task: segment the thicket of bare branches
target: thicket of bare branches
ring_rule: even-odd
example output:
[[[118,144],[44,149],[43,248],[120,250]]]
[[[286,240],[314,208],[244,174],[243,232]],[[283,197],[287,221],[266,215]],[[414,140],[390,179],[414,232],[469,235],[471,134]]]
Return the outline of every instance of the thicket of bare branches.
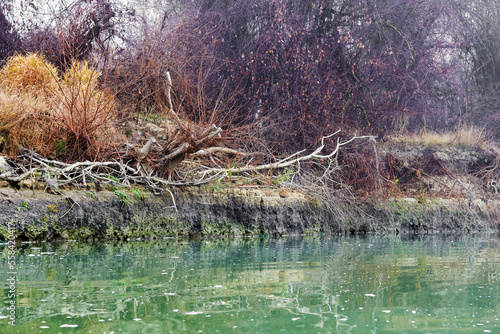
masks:
[[[13,51],[41,53],[58,68],[58,75],[63,75],[75,65],[87,60],[96,77],[94,94],[79,83],[70,89],[59,86],[51,89],[58,92],[50,107],[37,108],[20,118],[58,124],[47,138],[40,135],[38,153],[70,163],[87,160],[113,160],[145,175],[159,175],[169,182],[212,179],[228,173],[250,173],[260,169],[275,170],[298,165],[296,159],[313,159],[326,154],[317,148],[334,150],[339,142],[347,142],[352,138],[376,135],[380,138],[390,132],[432,128],[436,130],[458,126],[464,123],[493,124],[489,132],[499,135],[494,125],[499,121],[500,101],[497,96],[499,59],[495,49],[500,43],[499,27],[491,13],[498,9],[498,1],[427,1],[416,3],[410,0],[288,0],[174,1],[164,0],[120,2],[109,0],[76,0],[70,3],[55,0],[27,1],[21,9],[25,15],[17,16],[13,1],[0,5],[0,28],[1,56],[11,55]],[[356,187],[378,187],[376,150],[370,144],[337,151],[334,159],[345,168],[335,169],[345,182]],[[12,146],[20,153],[27,145],[2,123],[2,153],[14,156]],[[311,161],[310,171],[319,175],[331,162],[316,168]],[[4,106],[17,105],[12,96],[4,96]],[[3,112],[4,118],[11,121],[20,114]],[[202,176],[184,172],[190,169],[202,171]],[[296,152],[304,154],[282,161]]]

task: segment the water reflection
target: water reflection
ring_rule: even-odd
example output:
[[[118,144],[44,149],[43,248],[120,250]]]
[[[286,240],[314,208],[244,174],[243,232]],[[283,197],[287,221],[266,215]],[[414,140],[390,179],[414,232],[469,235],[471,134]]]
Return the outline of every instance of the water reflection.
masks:
[[[0,332],[5,333],[198,333],[280,333],[425,333],[500,333],[500,274],[499,239],[494,236],[469,236],[439,236],[405,239],[398,237],[368,237],[321,239],[240,239],[229,242],[218,241],[190,242],[163,241],[96,244],[73,244],[21,245],[17,259],[18,282],[17,311],[18,322],[15,328],[7,325],[8,290],[4,278],[0,282]],[[0,272],[7,272],[6,247],[0,258]]]

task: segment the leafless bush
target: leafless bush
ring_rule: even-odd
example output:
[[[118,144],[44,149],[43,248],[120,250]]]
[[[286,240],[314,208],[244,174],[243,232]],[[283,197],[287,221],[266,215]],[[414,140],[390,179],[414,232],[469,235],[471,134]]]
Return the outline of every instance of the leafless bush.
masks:
[[[114,24],[112,19],[115,15],[112,5],[109,1],[90,0],[92,1],[75,1],[68,5],[64,3],[51,3],[47,5],[57,7],[58,11],[53,10],[50,15],[45,14],[47,22],[39,22],[28,30],[24,36],[23,47],[24,52],[40,52],[44,54],[48,60],[63,70],[70,66],[73,61],[89,60],[91,53],[96,49],[102,48],[103,42],[112,32]]]

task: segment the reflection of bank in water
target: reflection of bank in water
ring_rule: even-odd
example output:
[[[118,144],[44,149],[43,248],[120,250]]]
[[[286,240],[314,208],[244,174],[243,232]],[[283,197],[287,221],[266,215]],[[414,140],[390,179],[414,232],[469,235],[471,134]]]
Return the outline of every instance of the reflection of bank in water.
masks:
[[[378,331],[440,331],[473,330],[480,323],[493,332],[498,328],[498,291],[499,241],[495,236],[466,235],[442,236],[429,237],[362,237],[256,239],[237,239],[233,241],[205,241],[201,242],[166,240],[138,242],[81,244],[73,243],[31,245],[21,248],[18,257],[20,282],[18,306],[23,309],[23,323],[16,324],[16,331],[42,324],[55,331],[68,325],[83,332],[138,331],[147,327],[159,333],[200,331],[215,332],[232,331],[274,333],[284,330],[301,333],[306,328],[313,328],[315,332],[326,333],[336,328],[343,332],[357,328]],[[0,291],[1,306],[7,295],[5,289]],[[1,316],[8,315],[5,306],[0,309]],[[7,264],[0,259],[0,271]],[[0,325],[4,325],[7,318],[0,318]]]

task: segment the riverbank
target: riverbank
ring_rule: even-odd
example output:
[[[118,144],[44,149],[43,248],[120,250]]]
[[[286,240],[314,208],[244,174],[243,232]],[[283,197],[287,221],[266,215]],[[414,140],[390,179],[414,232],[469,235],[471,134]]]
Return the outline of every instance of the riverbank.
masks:
[[[235,177],[198,186],[163,186],[163,195],[157,195],[136,185],[129,187],[113,181],[113,177],[109,176],[99,183],[88,182],[72,185],[48,184],[40,173],[16,182],[8,182],[0,179],[0,239],[4,240],[13,233],[18,240],[73,240],[152,238],[197,238],[261,236],[362,234],[423,234],[489,232],[500,230],[500,196],[497,181],[500,177],[498,166],[499,149],[446,144],[440,145],[413,144],[407,139],[400,142],[392,140],[377,145],[376,153],[378,170],[372,180],[382,182],[382,186],[365,184],[347,197],[327,188],[319,189],[309,186],[307,192],[301,191],[300,184],[290,181],[290,170],[286,170],[267,183],[264,178],[252,183],[238,182]],[[3,170],[8,172],[10,167],[5,161]]]
[[[354,205],[345,202],[325,203],[297,191],[246,187],[235,187],[219,189],[205,187],[187,187],[173,191],[173,197],[169,195],[156,196],[144,190],[136,190],[142,196],[133,196],[132,189],[129,193],[104,190],[63,190],[60,195],[50,194],[42,190],[16,189],[9,187],[0,188],[0,238],[5,240],[8,233],[8,225],[15,226],[15,234],[18,240],[30,241],[41,240],[78,240],[148,238],[195,238],[265,236],[355,234],[371,233],[378,234],[420,234],[490,232],[500,229],[497,219],[499,203],[493,200],[488,202],[477,200],[471,203],[461,199],[429,199],[423,202],[413,198],[387,199],[363,199]]]

